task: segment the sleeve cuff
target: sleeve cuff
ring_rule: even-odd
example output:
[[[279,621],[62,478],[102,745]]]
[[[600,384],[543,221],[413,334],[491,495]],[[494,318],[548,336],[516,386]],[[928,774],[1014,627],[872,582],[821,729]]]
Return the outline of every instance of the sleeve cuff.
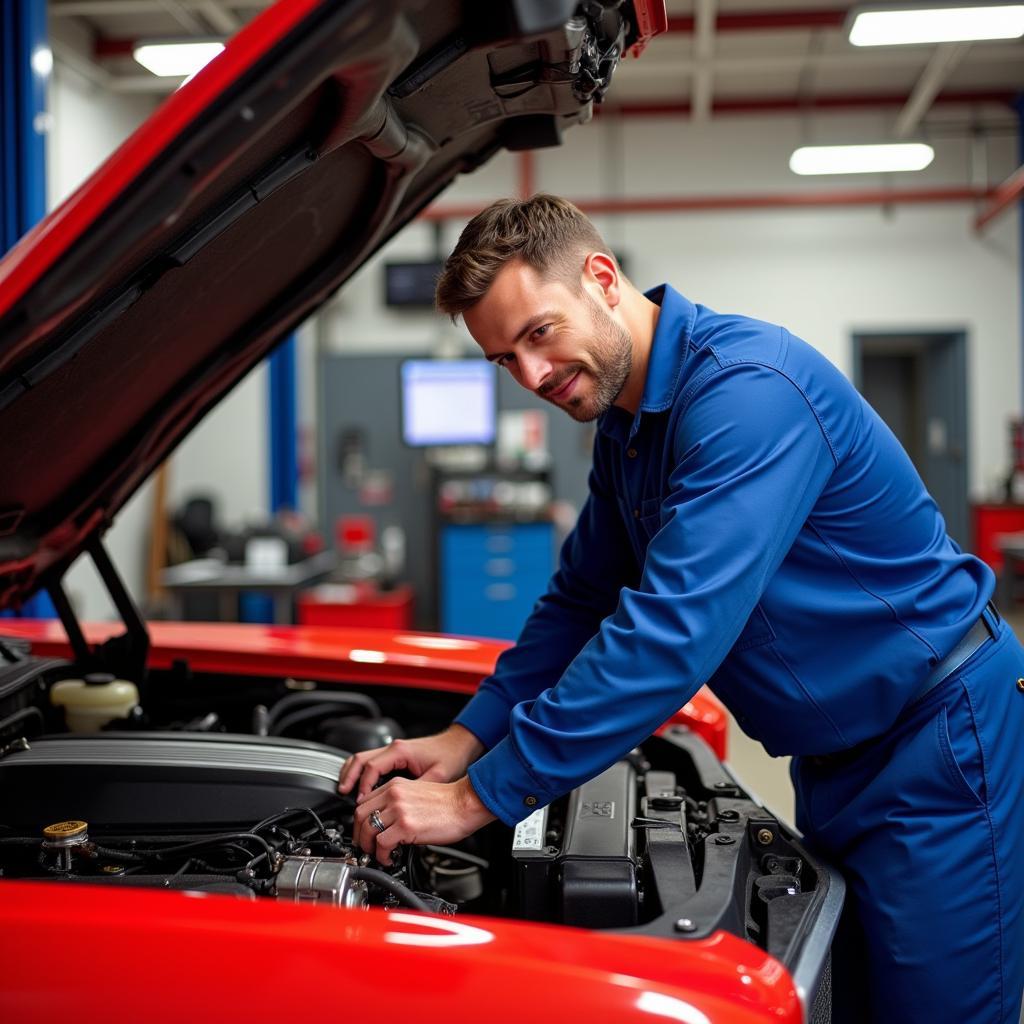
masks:
[[[557,795],[538,785],[538,781],[519,756],[510,740],[506,737],[468,768],[467,773],[477,795],[489,810],[507,825],[513,826],[541,807],[545,806]]]
[[[489,687],[480,689],[456,717],[454,721],[474,734],[489,751],[508,734],[511,708],[501,696]]]

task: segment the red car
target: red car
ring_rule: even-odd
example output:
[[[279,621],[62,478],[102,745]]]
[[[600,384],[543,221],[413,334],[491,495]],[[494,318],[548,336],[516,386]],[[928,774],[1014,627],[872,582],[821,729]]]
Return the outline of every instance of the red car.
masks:
[[[596,779],[510,829],[496,822],[455,848],[408,847],[396,865],[376,865],[350,847],[352,804],[335,790],[346,753],[443,727],[493,665],[501,644],[464,638],[337,629],[144,623],[104,550],[101,536],[130,495],[221,396],[461,172],[472,170],[500,149],[551,146],[604,95],[618,62],[665,25],[664,6],[649,0],[479,4],[281,0],[243,30],[220,56],[166,102],[83,187],[0,262],[0,607],[15,607],[43,588],[52,596],[61,623],[4,620],[0,633],[0,1007],[3,1020],[164,1020],[328,1015],[444,1022],[560,1017],[601,1021],[778,1022],[825,1018],[829,948],[842,902],[842,881],[724,769],[725,714],[710,695],[700,694],[645,744]],[[85,551],[95,563],[123,622],[80,626],[61,584],[68,566]],[[61,704],[66,680],[88,678],[95,694],[134,684],[126,714],[93,721]]]

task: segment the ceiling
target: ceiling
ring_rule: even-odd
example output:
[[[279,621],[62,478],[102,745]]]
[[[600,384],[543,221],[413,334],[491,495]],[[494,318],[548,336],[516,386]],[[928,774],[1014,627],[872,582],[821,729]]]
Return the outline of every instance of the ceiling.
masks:
[[[926,119],[948,117],[950,111],[976,128],[1016,124],[1013,97],[1024,92],[1024,41],[857,49],[847,42],[844,24],[850,3],[830,0],[668,0],[670,31],[652,41],[640,60],[627,60],[618,73],[609,106],[639,114],[664,113],[696,120],[788,110],[888,109],[894,112],[894,136],[911,136]],[[130,55],[135,40],[227,37],[268,4],[260,0],[48,0],[54,55],[105,87],[118,92],[163,94],[172,90],[181,80],[157,78],[137,65]]]

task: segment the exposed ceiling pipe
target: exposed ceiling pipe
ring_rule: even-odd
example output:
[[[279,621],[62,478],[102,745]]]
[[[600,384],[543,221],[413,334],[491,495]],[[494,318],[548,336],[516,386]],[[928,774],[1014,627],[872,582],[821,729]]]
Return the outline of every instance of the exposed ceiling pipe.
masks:
[[[738,97],[714,100],[712,109],[715,114],[748,114],[798,112],[814,110],[906,107],[909,98],[904,94],[839,94],[805,98],[787,97]],[[595,117],[688,117],[691,112],[691,105],[688,101],[668,100],[643,101],[605,104],[594,109]],[[1013,91],[990,91],[972,92],[947,92],[934,97],[932,105],[961,105],[989,103],[1013,108],[1015,97]]]
[[[693,120],[703,122],[711,118],[713,106],[714,69],[713,65],[715,30],[717,11],[717,0],[696,0],[694,52],[696,64],[693,75],[691,108]]]
[[[824,10],[787,10],[720,13],[716,23],[717,30],[722,32],[739,31],[751,32],[769,30],[832,28],[841,29],[845,25],[847,14],[845,9],[828,9]],[[668,19],[668,33],[690,34],[694,33],[696,20],[694,16],[675,16]]]
[[[617,215],[708,212],[715,211],[789,209],[832,207],[880,206],[975,202],[991,198],[995,190],[984,188],[957,187],[951,188],[840,190],[829,192],[647,197],[643,198],[584,198],[571,200],[588,215]],[[486,204],[438,204],[429,207],[418,216],[425,221],[468,220],[481,211]]]
[[[48,5],[48,13],[54,17],[100,17],[112,15],[139,14],[152,13],[161,9],[160,0],[52,0]],[[262,8],[269,5],[270,0],[218,0],[218,6],[228,9],[237,9]],[[176,0],[180,7],[201,11],[208,6],[211,0]]]
[[[177,0],[159,0],[160,7],[174,19],[186,31],[194,35],[203,35],[206,30],[200,19]]]
[[[948,77],[969,51],[971,43],[960,42],[941,44],[937,46],[928,64],[918,80],[905,106],[898,116],[894,128],[894,137],[899,138],[906,138],[915,132]]]
[[[1016,202],[1024,198],[1024,165],[1022,165],[1001,184],[994,189],[989,191],[990,202],[977,216],[974,223],[975,230],[980,232],[991,222]]]
[[[526,150],[519,153],[518,170],[518,193],[520,198],[525,199],[529,198],[535,192],[535,160],[534,151]]]
[[[714,61],[716,73],[751,75],[797,72],[809,66],[827,71],[846,71],[862,76],[858,81],[870,82],[875,71],[921,72],[934,52],[934,45],[908,44],[896,47],[849,47],[808,50],[804,47],[775,51],[771,47],[747,48],[752,52],[734,53],[717,53]],[[667,74],[692,74],[697,65],[691,53],[669,53],[658,49],[654,41],[643,59],[629,64],[625,73],[634,82],[662,77]],[[976,43],[976,52],[971,54],[970,64],[980,66],[1001,62],[1014,67],[1020,63],[1021,47],[1017,40],[1010,43],[988,42]]]
[[[215,31],[227,36],[233,35],[242,25],[241,19],[233,12],[216,0],[204,0],[198,9],[203,16]]]

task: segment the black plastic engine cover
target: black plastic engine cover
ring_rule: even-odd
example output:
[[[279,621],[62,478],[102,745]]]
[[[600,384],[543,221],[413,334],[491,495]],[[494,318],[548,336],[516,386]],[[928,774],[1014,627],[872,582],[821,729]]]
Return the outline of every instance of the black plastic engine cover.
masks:
[[[638,785],[636,771],[628,761],[621,761],[573,792],[568,801],[563,849],[559,858],[558,901],[561,921],[574,926],[599,928],[626,927],[637,923],[639,915],[636,841],[632,821],[635,815]]]

